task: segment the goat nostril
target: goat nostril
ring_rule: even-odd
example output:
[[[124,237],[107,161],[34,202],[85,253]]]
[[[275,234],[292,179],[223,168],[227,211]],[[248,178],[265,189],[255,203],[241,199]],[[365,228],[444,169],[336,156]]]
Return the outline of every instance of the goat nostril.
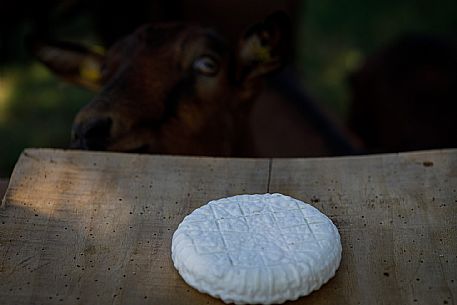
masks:
[[[106,118],[104,119],[100,119],[88,122],[84,127],[83,125],[83,137],[87,140],[105,140],[109,137],[112,124],[112,120],[110,118]]]
[[[110,137],[112,122],[112,118],[104,118],[102,119],[98,119],[86,121],[80,124],[73,126],[72,133],[72,142],[71,147],[75,148],[79,148],[93,150],[102,150],[106,149],[106,146]]]

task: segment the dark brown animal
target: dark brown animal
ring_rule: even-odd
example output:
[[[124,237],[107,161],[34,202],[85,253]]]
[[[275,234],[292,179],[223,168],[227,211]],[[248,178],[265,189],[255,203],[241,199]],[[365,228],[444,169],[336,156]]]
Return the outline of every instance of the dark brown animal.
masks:
[[[252,154],[251,140],[247,131],[248,118],[253,99],[259,94],[264,76],[280,68],[287,48],[288,18],[278,12],[250,28],[240,39],[237,46],[231,46],[212,30],[193,25],[174,23],[145,25],[115,44],[105,55],[79,46],[57,43],[36,43],[33,47],[39,59],[52,70],[68,80],[93,89],[100,89],[99,93],[75,118],[72,135],[72,148],[131,152],[135,151],[153,153],[205,155],[241,155]]]
[[[106,54],[78,45],[66,43],[32,43],[33,49],[38,58],[57,74],[67,80],[97,91],[99,95],[76,116],[73,132],[72,148],[134,152],[231,156],[279,157],[314,156],[353,153],[355,143],[348,133],[320,110],[319,106],[308,98],[290,69],[268,80],[269,86],[263,86],[264,78],[280,68],[289,50],[290,30],[288,17],[281,13],[277,13],[250,28],[234,44],[233,34],[227,41],[210,29],[184,23],[160,23],[145,25],[112,46]]]
[[[457,46],[451,41],[440,38],[421,35],[408,35],[395,41],[390,45],[367,58],[365,64],[352,76],[351,85],[353,100],[351,109],[350,124],[353,129],[364,141],[370,152],[394,152],[412,150],[457,147]]]

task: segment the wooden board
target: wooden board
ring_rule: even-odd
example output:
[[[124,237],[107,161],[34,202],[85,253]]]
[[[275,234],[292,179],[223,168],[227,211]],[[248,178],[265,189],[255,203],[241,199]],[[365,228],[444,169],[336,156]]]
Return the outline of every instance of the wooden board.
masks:
[[[336,277],[318,291],[291,304],[455,304],[457,288],[457,150],[450,150],[358,157],[305,159],[236,159],[154,156],[33,149],[22,154],[14,171],[0,211],[0,304],[223,304],[218,300],[200,293],[185,284],[173,267],[170,255],[171,236],[184,216],[211,199],[243,193],[281,192],[312,203],[336,222],[341,234],[343,245],[343,260]]]

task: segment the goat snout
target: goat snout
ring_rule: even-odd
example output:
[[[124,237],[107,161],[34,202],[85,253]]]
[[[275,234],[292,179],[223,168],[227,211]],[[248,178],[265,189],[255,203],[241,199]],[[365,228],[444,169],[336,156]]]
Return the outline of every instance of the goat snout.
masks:
[[[83,122],[74,125],[72,129],[72,141],[70,146],[71,148],[91,150],[105,150],[109,140],[111,131],[112,123],[112,118],[102,118],[100,119],[93,119]]]

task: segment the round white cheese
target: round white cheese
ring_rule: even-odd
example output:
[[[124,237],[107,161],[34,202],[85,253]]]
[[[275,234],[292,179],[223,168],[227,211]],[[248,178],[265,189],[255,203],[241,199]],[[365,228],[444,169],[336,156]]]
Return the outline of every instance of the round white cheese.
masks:
[[[222,299],[225,303],[245,304],[249,303],[276,304],[296,299],[318,289],[332,277],[340,264],[342,248],[338,231],[330,219],[310,205],[290,197],[279,194],[265,194],[263,195],[241,195],[209,202],[186,216],[173,235],[172,246],[172,258],[176,269],[188,284],[200,291]]]

